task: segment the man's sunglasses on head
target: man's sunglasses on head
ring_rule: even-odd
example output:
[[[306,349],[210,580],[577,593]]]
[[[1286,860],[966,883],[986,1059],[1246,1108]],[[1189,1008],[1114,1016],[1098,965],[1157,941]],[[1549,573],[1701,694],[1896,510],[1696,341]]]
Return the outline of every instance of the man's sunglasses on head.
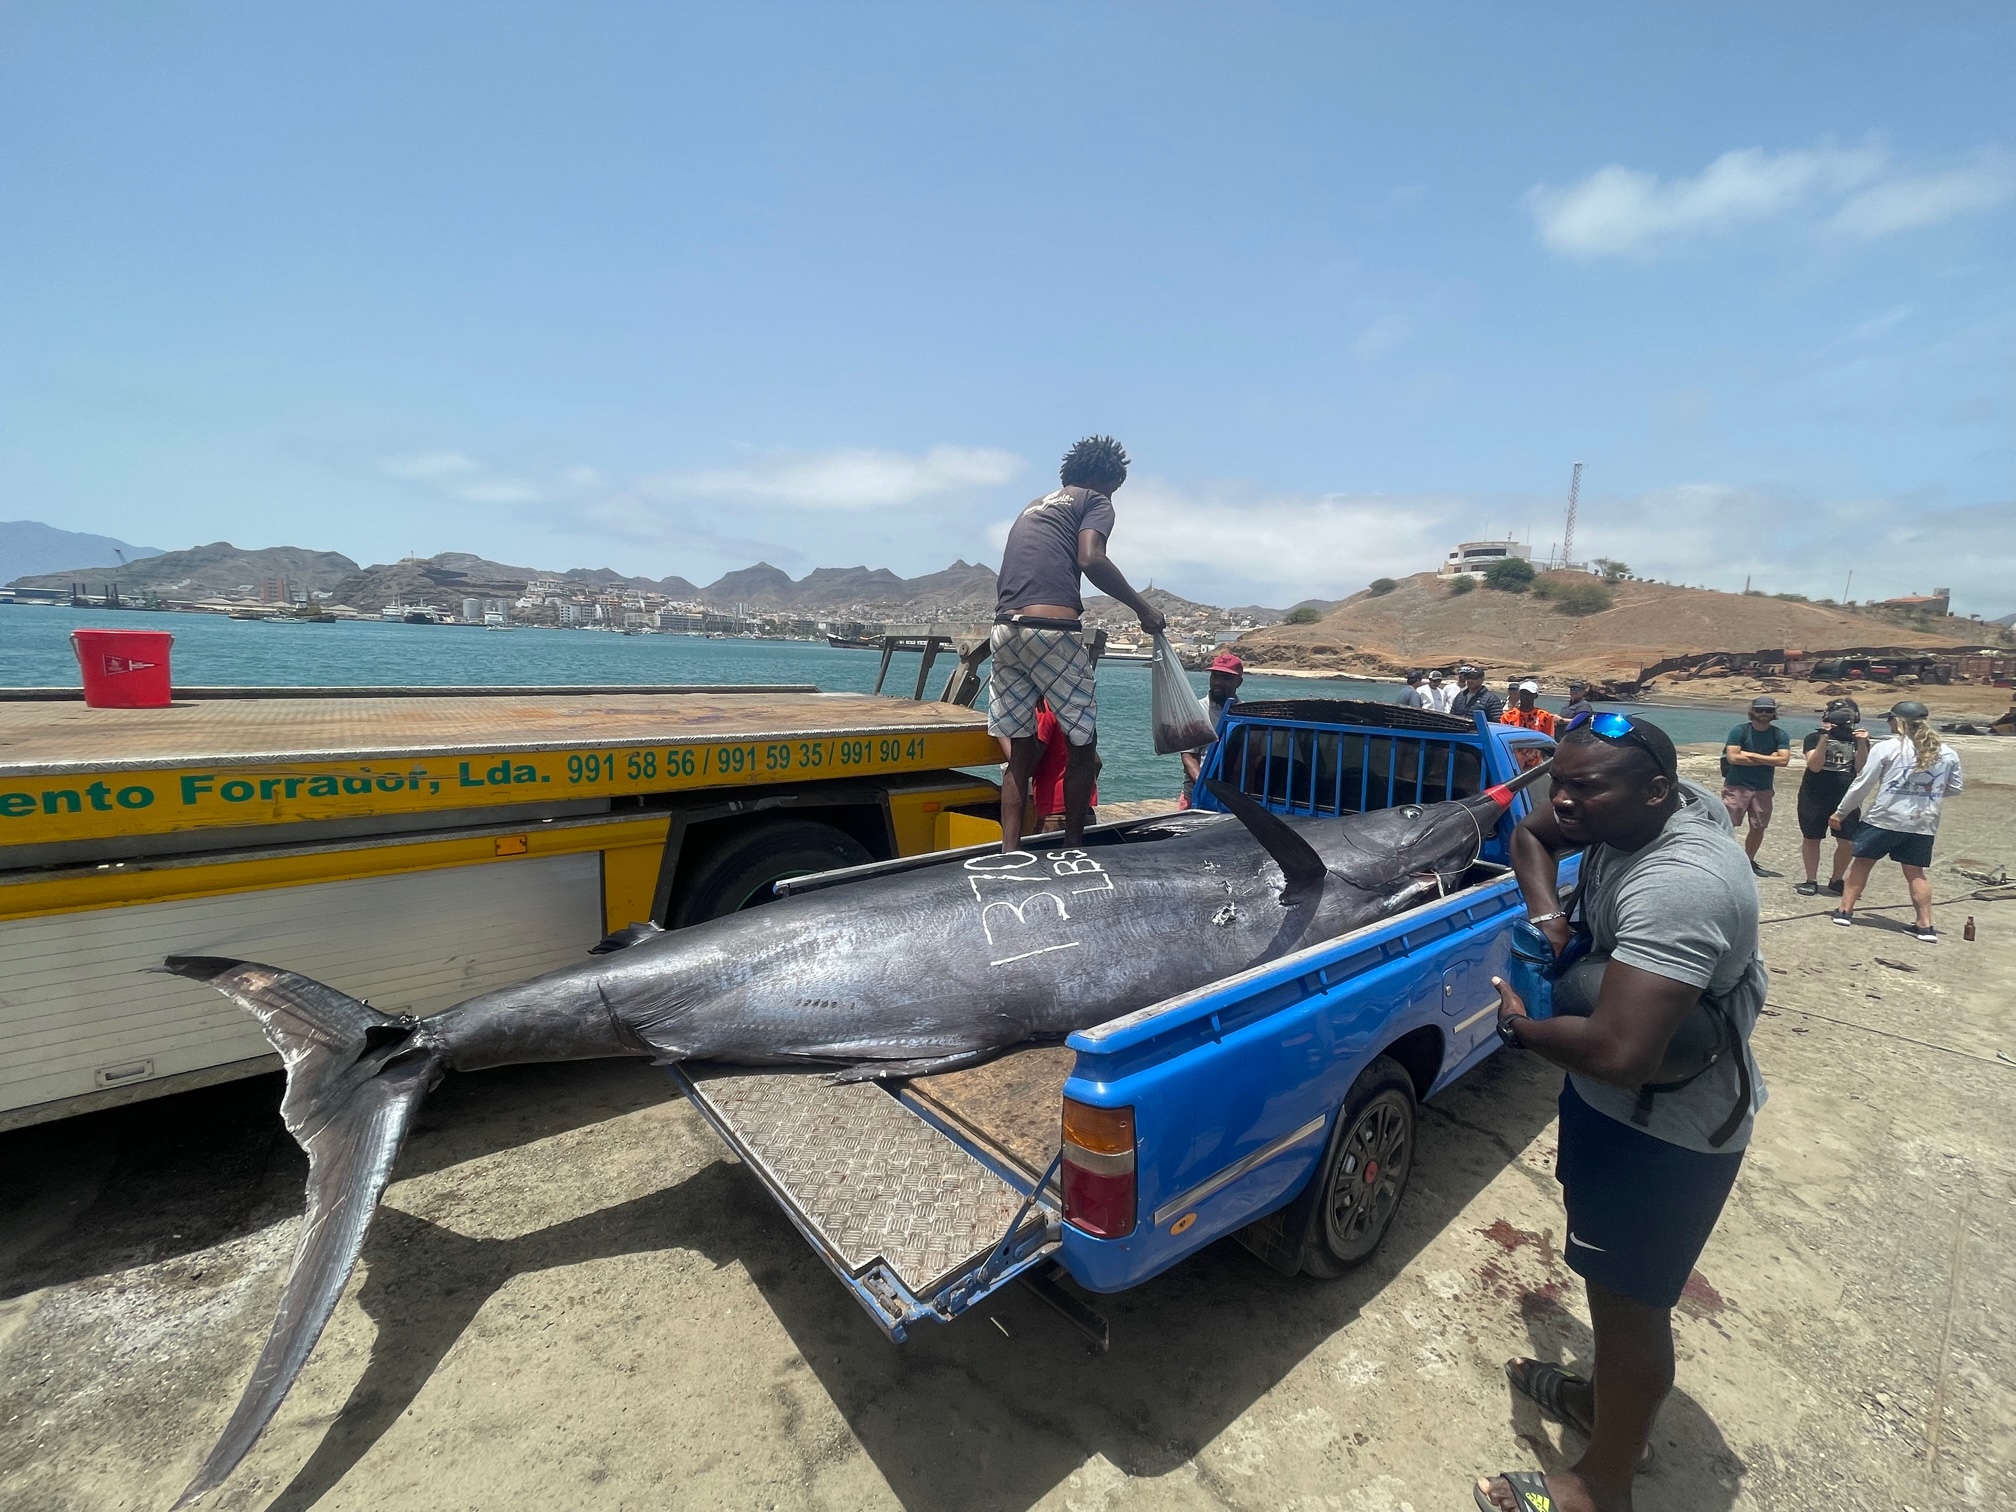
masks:
[[[1653,757],[1656,766],[1663,775],[1673,776],[1663,755],[1636,726],[1631,716],[1619,713],[1586,711],[1575,716],[1558,733],[1564,736],[1586,726],[1599,738],[1609,743],[1634,745]]]

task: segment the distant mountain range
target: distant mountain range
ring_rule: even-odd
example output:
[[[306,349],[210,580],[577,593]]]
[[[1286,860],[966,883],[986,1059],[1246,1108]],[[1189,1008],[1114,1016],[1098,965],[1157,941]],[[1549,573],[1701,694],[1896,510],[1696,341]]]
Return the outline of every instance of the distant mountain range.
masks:
[[[810,616],[845,614],[867,620],[940,618],[971,619],[991,614],[996,598],[996,573],[984,565],[958,560],[942,571],[906,579],[883,567],[818,568],[797,579],[765,561],[727,574],[703,588],[677,575],[656,580],[603,568],[557,571],[511,565],[456,551],[363,567],[339,553],[284,547],[244,550],[221,541],[183,551],[149,554],[110,575],[129,599],[151,593],[170,599],[227,597],[256,592],[265,580],[284,577],[294,591],[370,613],[395,602],[458,609],[461,598],[518,598],[533,579],[560,580],[591,590],[634,589],[729,612],[737,608]],[[11,574],[11,586],[64,588],[82,576],[97,584],[109,577],[102,567],[52,566]],[[1164,611],[1219,612],[1157,589],[1150,595]],[[1093,596],[1086,609],[1094,619],[1126,614],[1117,604]],[[1256,606],[1233,612],[1260,624],[1279,620],[1281,611]],[[106,540],[50,530],[50,536],[74,542]],[[114,562],[109,549],[94,555]]]
[[[0,522],[0,582],[37,574],[77,573],[121,566],[120,553],[129,562],[162,555],[159,548],[136,546],[107,536],[62,530],[36,521]]]
[[[242,550],[224,541],[179,551],[155,552],[121,567],[105,562],[89,568],[73,564],[59,571],[46,570],[14,577],[8,586],[62,589],[81,579],[96,593],[105,582],[117,581],[123,596],[132,599],[153,593],[169,599],[190,599],[247,594],[256,596],[264,581],[283,577],[294,587],[326,595],[338,581],[357,572],[357,564],[339,553],[288,547]]]

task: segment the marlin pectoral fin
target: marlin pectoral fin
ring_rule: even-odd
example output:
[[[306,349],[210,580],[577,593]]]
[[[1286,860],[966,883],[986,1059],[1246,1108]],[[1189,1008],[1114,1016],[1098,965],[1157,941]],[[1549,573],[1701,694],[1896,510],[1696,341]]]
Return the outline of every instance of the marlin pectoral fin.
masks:
[[[653,920],[633,923],[624,928],[609,933],[587,952],[592,955],[608,954],[651,939],[667,932]]]
[[[1245,794],[1217,780],[1204,779],[1205,789],[1239,820],[1281,868],[1285,879],[1280,901],[1291,908],[1309,900],[1319,893],[1327,877],[1325,863],[1309,843],[1270,811]]]
[[[833,1075],[830,1079],[836,1085],[873,1080],[877,1081],[914,1078],[969,1068],[1000,1056],[1012,1046],[989,1046],[984,1048],[937,1057],[899,1061],[865,1062]]]

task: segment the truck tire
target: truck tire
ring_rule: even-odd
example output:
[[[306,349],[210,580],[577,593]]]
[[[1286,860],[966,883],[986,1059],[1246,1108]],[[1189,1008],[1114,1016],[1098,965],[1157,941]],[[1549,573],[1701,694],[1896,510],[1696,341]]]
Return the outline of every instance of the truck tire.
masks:
[[[1301,1266],[1306,1275],[1334,1279],[1369,1259],[1385,1237],[1404,1195],[1414,1158],[1416,1102],[1412,1078],[1397,1061],[1382,1055],[1365,1068],[1346,1095],[1319,1179],[1317,1203]]]
[[[855,839],[833,826],[804,819],[773,818],[735,828],[703,855],[673,901],[668,927],[679,928],[774,901],[771,884],[787,878],[870,862],[874,857]]]

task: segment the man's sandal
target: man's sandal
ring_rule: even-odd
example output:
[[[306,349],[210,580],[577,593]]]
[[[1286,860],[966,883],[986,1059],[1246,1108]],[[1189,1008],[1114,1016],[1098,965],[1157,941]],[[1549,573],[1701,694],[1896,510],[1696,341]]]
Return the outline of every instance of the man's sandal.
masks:
[[[1555,1502],[1547,1489],[1545,1475],[1531,1471],[1506,1471],[1485,1479],[1504,1481],[1513,1493],[1519,1512],[1555,1512]],[[1473,1484],[1473,1498],[1480,1512],[1503,1512],[1501,1505],[1480,1486]]]
[[[1572,1387],[1588,1387],[1585,1379],[1550,1362],[1530,1360],[1508,1361],[1505,1370],[1513,1389],[1534,1402],[1541,1410],[1572,1428],[1586,1440],[1593,1437],[1593,1426],[1567,1405],[1566,1392]],[[1654,1462],[1653,1448],[1649,1439],[1642,1447],[1633,1472],[1639,1475],[1649,1474]]]

